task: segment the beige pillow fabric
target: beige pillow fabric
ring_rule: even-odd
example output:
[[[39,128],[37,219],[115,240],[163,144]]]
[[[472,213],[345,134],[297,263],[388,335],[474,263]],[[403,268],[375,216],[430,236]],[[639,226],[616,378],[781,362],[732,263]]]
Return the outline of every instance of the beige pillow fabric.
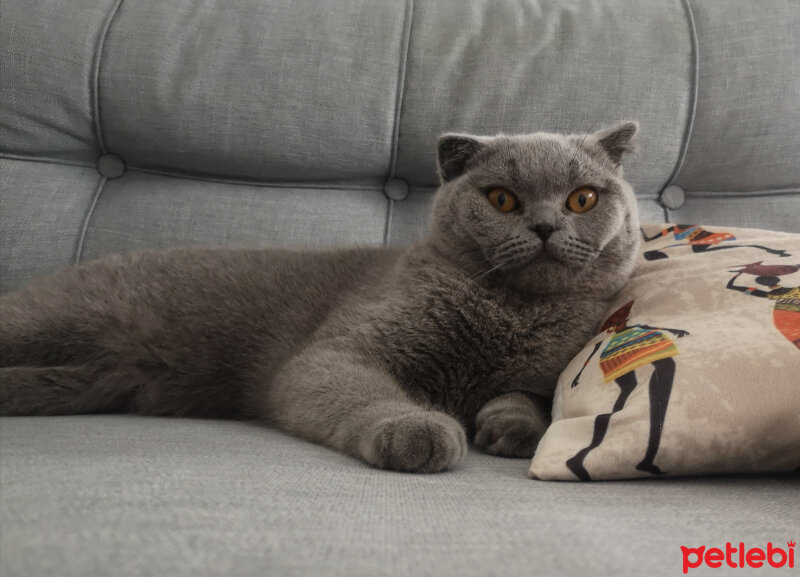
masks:
[[[561,374],[555,393],[552,423],[540,443],[530,469],[531,477],[549,480],[592,480],[729,472],[800,471],[800,235],[755,230],[681,225],[644,225],[642,253],[633,278],[617,298],[601,331]]]

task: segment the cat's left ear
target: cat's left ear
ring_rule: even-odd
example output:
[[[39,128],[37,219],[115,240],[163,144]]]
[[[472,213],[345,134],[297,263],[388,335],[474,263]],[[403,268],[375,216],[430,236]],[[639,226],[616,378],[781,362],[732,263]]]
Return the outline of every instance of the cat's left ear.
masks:
[[[485,146],[486,138],[477,137],[463,134],[448,133],[441,136],[438,141],[437,150],[438,169],[440,177],[443,183],[454,179],[464,173],[468,161]]]
[[[593,133],[597,143],[608,155],[616,165],[620,165],[624,155],[635,151],[635,138],[639,130],[639,124],[635,121],[627,121],[609,128]]]

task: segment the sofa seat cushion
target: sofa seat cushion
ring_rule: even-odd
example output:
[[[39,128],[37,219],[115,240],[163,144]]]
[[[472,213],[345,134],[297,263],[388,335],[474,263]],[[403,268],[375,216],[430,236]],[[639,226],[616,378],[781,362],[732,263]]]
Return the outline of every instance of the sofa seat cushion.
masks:
[[[104,574],[192,576],[265,575],[399,576],[576,575],[640,576],[645,566],[649,575],[673,575],[681,572],[681,546],[723,546],[729,540],[763,547],[798,537],[800,485],[794,477],[734,477],[586,484],[535,482],[526,478],[527,461],[496,458],[472,450],[458,470],[436,475],[414,475],[375,470],[345,456],[250,423],[125,416],[0,418],[0,573],[5,577],[100,575]]]

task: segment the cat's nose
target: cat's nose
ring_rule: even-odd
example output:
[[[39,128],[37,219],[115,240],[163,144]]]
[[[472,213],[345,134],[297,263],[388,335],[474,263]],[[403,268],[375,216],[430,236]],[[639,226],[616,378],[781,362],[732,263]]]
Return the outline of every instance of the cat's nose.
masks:
[[[550,237],[552,233],[556,228],[549,224],[537,224],[537,225],[530,227],[541,239],[541,240],[546,241]]]

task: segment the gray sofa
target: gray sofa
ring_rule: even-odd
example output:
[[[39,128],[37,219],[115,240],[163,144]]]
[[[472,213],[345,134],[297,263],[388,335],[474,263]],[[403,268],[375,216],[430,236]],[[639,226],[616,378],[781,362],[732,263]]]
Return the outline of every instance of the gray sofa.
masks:
[[[555,1],[375,0],[206,0],[2,0],[0,18],[0,289],[11,290],[40,274],[111,252],[178,245],[405,245],[422,234],[435,185],[434,144],[438,133],[454,130],[486,134],[543,130],[582,132],[629,117],[641,121],[640,153],[627,165],[645,221],[695,222],[800,231],[800,4],[792,0]],[[795,476],[740,476],[585,484],[536,482],[526,478],[528,461],[492,458],[473,450],[463,466],[444,475],[418,476],[372,470],[354,460],[254,424],[124,416],[0,419],[0,573],[4,577],[70,576],[297,575],[386,576],[675,575],[681,571],[681,546],[723,546],[728,541],[761,547],[800,537],[800,484]]]

